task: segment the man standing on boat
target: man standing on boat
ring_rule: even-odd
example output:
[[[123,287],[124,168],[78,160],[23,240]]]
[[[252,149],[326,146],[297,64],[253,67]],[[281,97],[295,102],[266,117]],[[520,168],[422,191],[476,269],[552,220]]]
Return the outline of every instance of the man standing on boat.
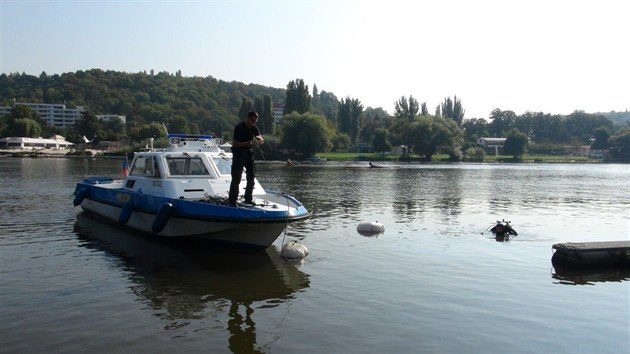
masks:
[[[244,197],[246,204],[254,205],[252,196],[255,178],[255,171],[253,153],[253,148],[255,144],[262,144],[264,141],[258,129],[255,125],[258,119],[258,113],[254,111],[248,112],[247,119],[235,126],[232,144],[233,161],[231,168],[231,181],[229,193],[229,202],[231,206],[236,206],[236,201],[238,197],[240,183],[244,166],[246,170],[246,176],[247,182]]]

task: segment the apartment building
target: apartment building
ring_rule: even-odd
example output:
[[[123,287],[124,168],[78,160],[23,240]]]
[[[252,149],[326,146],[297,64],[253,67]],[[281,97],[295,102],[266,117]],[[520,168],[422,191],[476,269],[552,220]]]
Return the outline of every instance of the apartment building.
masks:
[[[49,125],[61,128],[73,127],[77,121],[83,119],[83,113],[87,110],[82,106],[77,106],[73,109],[67,108],[65,104],[26,103],[16,102],[11,106],[0,106],[0,115],[4,115],[10,113],[11,109],[16,106],[21,105],[29,107],[37,113],[41,119]]]
[[[284,104],[282,103],[273,103],[272,108],[274,116],[275,122],[277,123],[281,121],[284,114]]]

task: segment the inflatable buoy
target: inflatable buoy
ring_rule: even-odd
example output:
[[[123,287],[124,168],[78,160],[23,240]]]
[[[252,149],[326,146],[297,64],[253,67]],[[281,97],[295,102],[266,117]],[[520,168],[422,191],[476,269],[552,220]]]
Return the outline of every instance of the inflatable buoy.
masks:
[[[162,204],[156,216],[152,225],[152,230],[154,233],[158,233],[162,231],[166,225],[170,216],[171,212],[173,208],[173,203],[166,203]]]
[[[310,253],[307,247],[294,241],[283,245],[281,252],[282,256],[286,259],[291,260],[299,260],[304,258]]]
[[[128,222],[134,209],[134,207],[133,200],[128,200],[124,205],[118,219],[119,224],[124,225]]]
[[[377,221],[378,222],[364,222],[360,223],[357,227],[357,230],[361,235],[370,236],[376,235],[384,233],[385,229],[383,224],[382,224]]]
[[[76,196],[73,201],[73,205],[76,206],[80,205],[87,194],[88,190],[87,188],[83,188],[85,189],[81,189],[76,195]]]

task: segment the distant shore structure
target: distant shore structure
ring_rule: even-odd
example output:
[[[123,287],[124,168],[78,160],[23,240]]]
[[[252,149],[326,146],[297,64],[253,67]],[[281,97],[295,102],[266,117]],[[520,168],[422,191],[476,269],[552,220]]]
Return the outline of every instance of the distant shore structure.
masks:
[[[36,112],[41,119],[51,126],[63,128],[73,127],[77,121],[83,119],[83,114],[87,110],[82,106],[77,106],[73,109],[67,108],[65,104],[26,103],[22,102],[14,102],[13,106],[0,106],[0,115],[5,115],[10,113],[15,106],[27,106]]]
[[[14,102],[12,106],[0,106],[0,116],[2,116],[10,113],[13,108],[20,105],[28,107],[37,113],[40,118],[50,126],[65,128],[74,127],[76,122],[83,119],[83,114],[87,111],[84,106],[76,106],[76,108],[67,108],[65,104],[30,103],[28,102]],[[113,114],[100,114],[95,117],[104,121],[109,121],[115,118],[119,119],[124,123],[126,123],[126,116],[122,116]]]
[[[508,139],[504,138],[479,137],[476,143],[488,150],[489,149],[494,148],[494,152],[495,156],[498,156],[500,150],[502,153],[505,142]]]
[[[75,144],[66,141],[64,137],[60,135],[54,135],[48,139],[43,138],[17,137],[6,137],[0,139],[0,149],[36,150],[43,149],[64,150],[73,148]]]

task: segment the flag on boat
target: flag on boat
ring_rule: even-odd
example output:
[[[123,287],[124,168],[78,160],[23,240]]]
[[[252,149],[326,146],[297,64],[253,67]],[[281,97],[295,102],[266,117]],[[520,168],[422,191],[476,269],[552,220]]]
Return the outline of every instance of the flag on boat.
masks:
[[[129,166],[127,155],[125,154],[122,167],[122,174],[125,178],[128,174],[128,170]]]

